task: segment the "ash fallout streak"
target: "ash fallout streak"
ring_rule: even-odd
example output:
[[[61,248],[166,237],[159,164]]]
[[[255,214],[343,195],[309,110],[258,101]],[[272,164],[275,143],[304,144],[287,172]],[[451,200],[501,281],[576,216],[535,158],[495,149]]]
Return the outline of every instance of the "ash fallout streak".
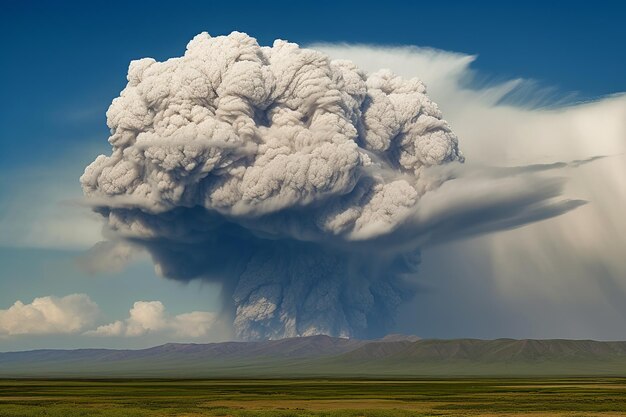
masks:
[[[128,84],[107,110],[112,154],[99,155],[80,179],[88,203],[104,218],[110,242],[137,245],[149,251],[160,274],[178,280],[204,279],[221,283],[228,313],[233,313],[235,334],[239,339],[260,339],[319,334],[366,337],[383,333],[392,322],[397,306],[416,292],[411,280],[419,262],[421,245],[516,226],[559,214],[577,206],[580,202],[559,200],[561,181],[513,172],[509,175],[465,168],[456,137],[419,79],[403,79],[385,70],[367,74],[348,61],[329,59],[325,54],[277,39],[271,47],[262,47],[246,34],[234,32],[227,36],[211,37],[204,32],[191,40],[183,57],[158,62],[149,58],[133,61],[129,67]]]

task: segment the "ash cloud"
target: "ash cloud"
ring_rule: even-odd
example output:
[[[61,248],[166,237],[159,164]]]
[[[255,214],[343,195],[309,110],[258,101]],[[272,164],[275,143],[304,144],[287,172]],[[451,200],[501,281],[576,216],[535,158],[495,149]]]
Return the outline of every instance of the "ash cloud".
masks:
[[[401,78],[386,70],[367,74],[347,60],[332,60],[323,53],[280,40],[265,48],[246,34],[235,32],[227,36],[211,37],[204,32],[191,40],[183,57],[160,62],[148,58],[130,62],[128,84],[107,112],[112,154],[99,155],[80,179],[88,203],[105,219],[107,229],[116,237],[148,250],[160,275],[184,281],[198,278],[220,282],[227,310],[234,315],[235,335],[243,340],[322,334],[365,337],[385,333],[399,305],[417,291],[411,281],[420,260],[419,248],[432,243],[508,228],[560,214],[581,204],[575,201],[554,201],[562,189],[562,181],[541,179],[518,171],[477,173],[460,165],[464,160],[456,137],[435,103],[431,101],[421,80]]]

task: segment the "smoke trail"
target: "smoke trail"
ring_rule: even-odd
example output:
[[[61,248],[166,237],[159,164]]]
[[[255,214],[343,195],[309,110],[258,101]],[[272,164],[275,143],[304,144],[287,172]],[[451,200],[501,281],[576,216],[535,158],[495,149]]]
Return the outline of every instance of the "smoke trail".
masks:
[[[322,53],[279,40],[271,47],[261,47],[245,33],[216,37],[201,33],[188,44],[185,56],[160,62],[148,58],[130,62],[128,84],[107,112],[112,155],[99,155],[80,178],[85,195],[115,236],[148,248],[161,275],[180,280],[199,278],[222,283],[224,299],[233,305],[235,331],[239,338],[252,339],[318,334],[364,336],[383,332],[393,319],[397,306],[416,291],[408,279],[419,263],[419,247],[426,243],[511,227],[561,213],[576,206],[577,202],[551,202],[560,193],[561,182],[517,175],[466,175],[458,163],[463,161],[456,137],[418,79],[404,79],[384,70],[367,75],[349,61],[331,60]]]

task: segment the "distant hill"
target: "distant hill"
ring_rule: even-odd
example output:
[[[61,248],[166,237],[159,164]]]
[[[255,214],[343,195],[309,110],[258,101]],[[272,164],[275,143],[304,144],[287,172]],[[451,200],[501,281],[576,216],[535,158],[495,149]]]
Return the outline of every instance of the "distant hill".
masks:
[[[587,340],[523,340],[505,339],[489,340],[467,339],[445,340],[421,340],[414,336],[391,335],[382,339],[369,341],[318,336],[254,342],[233,342],[202,344],[169,344],[141,350],[84,349],[72,350],[41,350],[0,353],[0,377],[148,377],[181,378],[237,377],[430,377],[475,376],[626,376],[626,342],[602,342]]]
[[[486,340],[470,339],[438,340],[400,341],[392,343],[385,343],[384,339],[365,344],[343,355],[344,359],[359,358],[381,358],[396,359],[406,361],[439,361],[462,360],[485,362],[544,361],[553,360],[606,360],[610,358],[626,358],[626,342],[601,342],[589,340],[564,340],[560,339],[544,340],[522,340],[508,339]]]

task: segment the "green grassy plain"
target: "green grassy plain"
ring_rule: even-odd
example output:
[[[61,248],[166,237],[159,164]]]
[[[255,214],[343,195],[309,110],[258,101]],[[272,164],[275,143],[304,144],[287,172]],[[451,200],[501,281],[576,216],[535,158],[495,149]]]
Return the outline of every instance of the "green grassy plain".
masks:
[[[254,416],[271,417],[304,416],[346,417],[429,416],[533,416],[537,417],[560,416],[576,417],[591,416],[626,416],[626,378],[568,378],[564,379],[439,379],[417,380],[218,380],[0,380],[0,417],[67,417],[90,416],[112,417],[175,416],[188,417],[211,416]]]

